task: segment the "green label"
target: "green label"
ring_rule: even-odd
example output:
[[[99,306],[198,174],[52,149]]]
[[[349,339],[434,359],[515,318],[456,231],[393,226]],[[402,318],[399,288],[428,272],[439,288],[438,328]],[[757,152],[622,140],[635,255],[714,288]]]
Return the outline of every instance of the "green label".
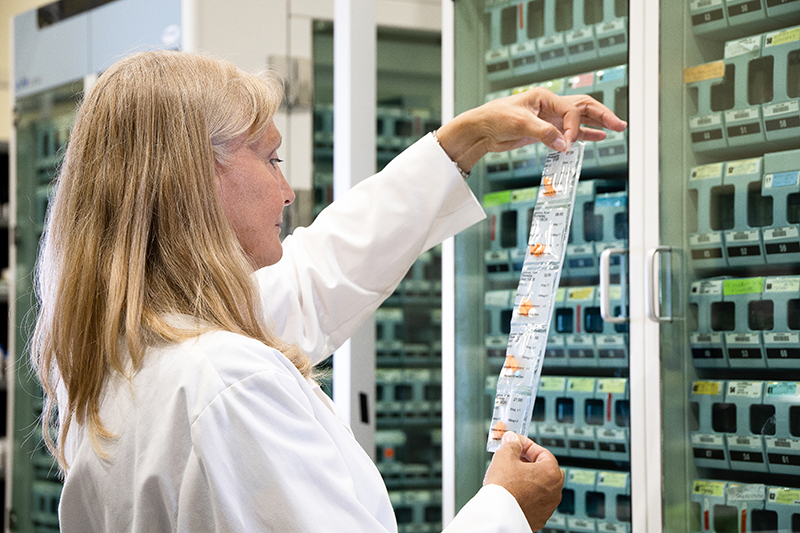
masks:
[[[757,277],[755,278],[734,279],[728,280],[724,280],[723,289],[723,295],[727,296],[732,295],[739,295],[761,293],[764,285],[764,277]]]
[[[725,483],[721,482],[703,481],[698,480],[694,482],[693,490],[693,494],[704,495],[719,497],[724,497]]]
[[[500,191],[484,195],[483,200],[483,207],[491,207],[508,203],[511,201],[512,190],[508,190],[506,191]]]

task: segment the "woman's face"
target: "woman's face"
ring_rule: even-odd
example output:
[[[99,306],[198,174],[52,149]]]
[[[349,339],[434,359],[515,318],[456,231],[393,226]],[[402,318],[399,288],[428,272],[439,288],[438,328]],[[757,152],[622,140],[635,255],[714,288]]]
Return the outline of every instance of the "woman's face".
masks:
[[[261,138],[249,144],[245,143],[246,133],[241,137],[229,163],[218,171],[218,186],[224,212],[245,252],[258,269],[276,263],[282,256],[280,236],[283,208],[291,203],[296,196],[280,171],[277,151],[281,143],[281,135],[271,121],[269,126]]]

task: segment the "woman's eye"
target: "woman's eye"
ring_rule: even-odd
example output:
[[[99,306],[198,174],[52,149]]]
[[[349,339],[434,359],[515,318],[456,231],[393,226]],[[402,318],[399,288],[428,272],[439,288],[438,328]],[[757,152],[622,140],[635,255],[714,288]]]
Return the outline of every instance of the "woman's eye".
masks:
[[[270,162],[274,168],[275,166],[276,168],[277,164],[284,162],[284,160],[279,158],[272,158],[271,157]]]

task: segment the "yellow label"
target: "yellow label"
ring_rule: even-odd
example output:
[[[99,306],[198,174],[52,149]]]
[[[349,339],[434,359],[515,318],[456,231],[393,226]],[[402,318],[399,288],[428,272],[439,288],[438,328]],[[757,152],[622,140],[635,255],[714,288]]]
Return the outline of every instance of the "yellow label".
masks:
[[[567,387],[567,391],[578,392],[594,392],[595,388],[596,378],[578,378],[574,377],[569,379]]]
[[[694,381],[693,391],[695,395],[720,395],[721,386],[722,382],[704,381]]]
[[[627,379],[623,378],[601,378],[597,380],[597,392],[616,394],[623,394],[625,391]]]
[[[691,170],[690,179],[695,180],[700,180],[712,178],[722,178],[723,170],[723,163],[716,163],[694,167]]]
[[[767,39],[764,47],[777,46],[793,42],[800,40],[800,27],[796,27],[794,28],[767,35]]]
[[[551,391],[560,392],[564,391],[565,383],[566,378],[562,377],[558,377],[542,376],[539,383],[539,390],[544,391]]]
[[[625,488],[627,484],[627,474],[618,472],[599,472],[598,485],[618,488]]]
[[[725,484],[721,482],[704,481],[696,480],[693,487],[693,494],[706,495],[718,497],[724,497]]]
[[[735,176],[758,173],[760,169],[761,158],[755,158],[746,160],[728,161],[726,168],[726,176]]]
[[[800,490],[784,488],[776,488],[770,490],[770,500],[777,504],[790,505],[796,505],[800,504]]]
[[[572,483],[579,484],[583,484],[594,485],[597,472],[592,470],[586,470],[570,469],[569,472],[569,478]]]
[[[595,287],[577,287],[568,289],[567,299],[572,300],[583,300],[593,298]]]
[[[725,73],[725,63],[722,61],[715,61],[717,62],[708,63],[691,67],[685,68],[683,72],[684,74],[684,82],[686,84],[718,78],[723,78]]]

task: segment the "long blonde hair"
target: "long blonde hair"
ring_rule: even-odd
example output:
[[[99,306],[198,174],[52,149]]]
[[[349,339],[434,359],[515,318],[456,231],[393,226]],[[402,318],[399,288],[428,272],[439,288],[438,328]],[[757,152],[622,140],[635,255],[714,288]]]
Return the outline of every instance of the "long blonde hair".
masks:
[[[238,136],[249,131],[249,140],[258,139],[267,128],[281,101],[281,88],[276,80],[248,74],[230,64],[198,54],[162,51],[140,53],[121,60],[102,74],[80,107],[56,184],[57,190],[50,206],[37,271],[40,309],[31,346],[31,359],[45,391],[44,439],[64,470],[68,469],[63,444],[72,422],[84,427],[93,447],[103,458],[102,442],[114,436],[100,421],[99,402],[104,385],[114,372],[129,378],[141,367],[147,346],[165,342],[177,342],[215,328],[249,336],[283,352],[305,376],[312,370],[308,358],[295,347],[285,344],[265,324],[249,262],[223,212],[217,190],[216,171],[226,164]],[[196,327],[176,326],[169,316],[186,315],[196,318]],[[67,393],[55,421],[56,391],[60,381]],[[58,428],[55,442],[49,431]]]

